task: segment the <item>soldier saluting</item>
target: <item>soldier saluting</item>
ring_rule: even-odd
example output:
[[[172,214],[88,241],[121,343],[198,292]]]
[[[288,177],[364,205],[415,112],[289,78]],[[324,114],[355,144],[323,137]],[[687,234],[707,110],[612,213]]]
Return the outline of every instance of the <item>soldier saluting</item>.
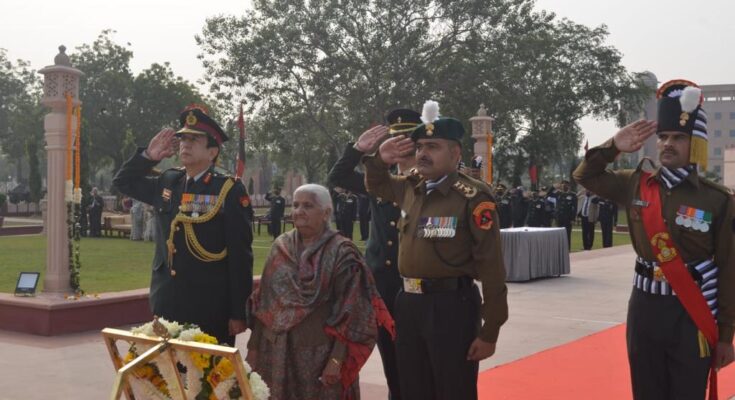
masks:
[[[161,130],[151,141],[147,148],[139,148],[117,173],[113,182],[120,192],[154,207],[158,219],[150,294],[151,309],[154,314],[173,321],[197,324],[203,331],[216,336],[220,343],[235,344],[235,335],[246,330],[245,307],[252,288],[252,237],[250,200],[243,184],[234,178],[217,173],[214,169],[214,164],[227,137],[217,123],[207,115],[206,110],[200,106],[189,106],[180,115],[181,129],[177,132],[169,128]],[[170,169],[157,176],[151,176],[151,171],[162,159],[174,156],[177,136],[180,140],[178,151],[182,168]]]
[[[623,128],[604,144],[589,150],[573,175],[578,183],[595,193],[626,207],[632,244],[637,255],[633,288],[628,308],[627,343],[634,399],[704,399],[710,373],[710,399],[716,399],[716,371],[733,361],[733,332],[735,328],[735,253],[733,243],[735,204],[730,190],[698,176],[697,167],[707,169],[707,117],[702,107],[701,89],[691,81],[677,80],[665,83],[658,91],[658,121],[639,121]],[[645,158],[635,170],[612,171],[606,168],[618,154],[638,151],[653,133],[658,135],[657,144],[660,167],[652,171],[644,170]]]
[[[439,118],[438,103],[429,101],[425,104],[421,119],[423,123],[413,131],[410,138],[395,137],[384,142],[376,155],[365,159],[367,189],[371,195],[396,202],[402,211],[398,227],[400,238],[398,265],[404,286],[396,299],[395,314],[397,333],[396,345],[402,397],[406,399],[476,399],[479,361],[493,355],[500,328],[507,318],[507,293],[496,206],[489,186],[456,171],[461,155],[461,141],[464,131],[461,122],[453,118]],[[406,176],[391,175],[388,167],[415,153],[417,166]],[[483,305],[474,279],[481,279],[484,298]],[[480,316],[485,322],[480,328]]]

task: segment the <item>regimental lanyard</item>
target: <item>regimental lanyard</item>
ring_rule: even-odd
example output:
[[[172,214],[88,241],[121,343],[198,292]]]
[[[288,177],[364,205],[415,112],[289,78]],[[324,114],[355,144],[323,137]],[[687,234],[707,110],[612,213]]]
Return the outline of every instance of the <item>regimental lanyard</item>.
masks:
[[[456,236],[457,217],[421,217],[419,226],[418,227],[417,238],[452,238]]]
[[[180,208],[180,212],[191,212],[193,217],[197,217],[201,214],[205,214],[213,209],[218,199],[218,195],[183,193]]]

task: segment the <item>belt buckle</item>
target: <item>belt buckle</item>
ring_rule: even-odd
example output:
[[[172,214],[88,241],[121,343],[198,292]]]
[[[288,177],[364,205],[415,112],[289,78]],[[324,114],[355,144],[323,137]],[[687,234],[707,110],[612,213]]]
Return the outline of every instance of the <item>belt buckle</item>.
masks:
[[[405,292],[415,294],[423,294],[422,285],[422,280],[417,278],[407,278],[403,277],[403,287]]]
[[[659,282],[666,282],[666,278],[661,267],[657,266],[656,265],[653,269],[653,280]]]

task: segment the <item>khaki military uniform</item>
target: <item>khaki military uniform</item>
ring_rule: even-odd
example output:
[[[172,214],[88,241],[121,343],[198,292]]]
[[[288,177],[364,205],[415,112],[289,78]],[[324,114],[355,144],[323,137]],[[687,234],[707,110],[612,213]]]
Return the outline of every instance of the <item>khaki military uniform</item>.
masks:
[[[666,283],[641,277],[640,268],[655,260],[640,214],[647,204],[641,200],[639,187],[642,169],[614,171],[605,168],[619,153],[611,139],[604,144],[588,151],[584,160],[574,173],[575,180],[589,190],[626,208],[632,245],[639,258],[636,268],[633,293],[628,310],[628,346],[635,397],[649,399],[669,399],[675,393],[682,398],[704,398],[709,358],[700,357],[696,327]],[[731,192],[726,188],[704,179],[693,172],[678,185],[669,190],[662,182],[660,187],[662,210],[667,229],[694,278],[703,289],[708,281],[718,289],[713,301],[706,295],[718,323],[720,342],[732,342],[735,322],[735,256],[733,236],[735,204]],[[681,209],[694,209],[710,213],[712,217],[706,228],[695,229],[682,225]],[[693,266],[712,260],[718,269],[699,275]],[[668,369],[673,377],[664,382],[651,374]],[[660,180],[660,169],[656,169],[650,178]],[[675,369],[664,359],[676,359]]]
[[[407,176],[391,176],[386,164],[378,157],[366,157],[366,183],[369,194],[397,203],[401,210],[401,217],[397,224],[400,240],[398,259],[399,272],[404,278],[404,288],[396,300],[397,350],[402,393],[405,398],[476,398],[476,383],[478,363],[465,360],[469,346],[477,336],[485,342],[496,343],[501,326],[508,318],[505,272],[501,250],[498,215],[488,186],[461,173],[452,172],[428,194],[426,180],[413,169]],[[466,287],[460,285],[454,292],[418,293],[405,288],[421,279],[423,291],[433,282],[445,282],[449,278],[468,283]],[[479,294],[472,282],[473,278],[481,281],[484,300],[481,307]],[[480,316],[485,322],[480,328]]]

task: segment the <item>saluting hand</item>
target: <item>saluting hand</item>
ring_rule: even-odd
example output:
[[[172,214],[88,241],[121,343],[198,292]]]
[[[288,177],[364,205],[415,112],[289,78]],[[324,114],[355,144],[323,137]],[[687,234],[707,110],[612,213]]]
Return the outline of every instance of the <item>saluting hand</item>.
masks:
[[[155,135],[151,140],[146,150],[147,155],[154,161],[158,161],[173,156],[176,152],[176,146],[175,146],[177,139],[175,136],[175,131],[170,128],[164,128]]]
[[[414,142],[409,138],[402,136],[396,136],[384,141],[380,146],[379,151],[382,161],[387,164],[396,164],[401,163],[414,156],[415,146]]]
[[[646,139],[656,133],[657,127],[657,122],[653,121],[639,120],[624,127],[616,133],[613,139],[615,147],[621,152],[629,153],[638,151],[643,145]]]
[[[373,127],[362,133],[355,144],[356,149],[363,153],[372,153],[376,148],[381,141],[389,135],[389,128],[383,125],[379,125],[374,127]]]

